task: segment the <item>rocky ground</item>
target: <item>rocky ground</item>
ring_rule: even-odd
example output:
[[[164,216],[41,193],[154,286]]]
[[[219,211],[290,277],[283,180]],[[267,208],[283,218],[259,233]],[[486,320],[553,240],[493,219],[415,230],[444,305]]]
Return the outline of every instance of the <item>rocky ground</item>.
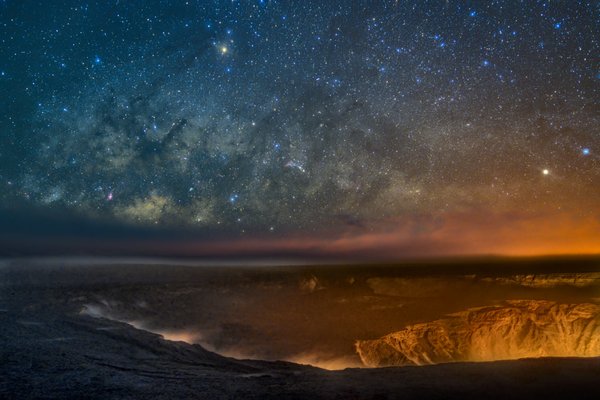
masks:
[[[78,399],[82,398],[145,399],[175,398],[222,399],[238,398],[253,399],[317,398],[330,399],[491,398],[597,398],[600,394],[600,358],[566,359],[554,358],[485,363],[459,363],[434,366],[330,371],[283,362],[240,361],[219,356],[196,345],[166,341],[157,335],[134,328],[126,324],[87,316],[32,312],[16,312],[4,310],[0,315],[2,349],[0,353],[0,397],[19,399]]]
[[[165,340],[159,335],[135,328],[128,324],[83,313],[78,298],[63,298],[57,293],[63,290],[50,280],[40,278],[32,272],[31,281],[36,280],[35,290],[28,286],[27,280],[15,281],[0,272],[0,382],[0,398],[13,399],[237,399],[422,399],[426,398],[449,399],[506,399],[561,398],[600,399],[600,358],[547,358],[477,363],[452,363],[419,367],[384,368],[331,371],[285,362],[238,360],[221,356],[196,345]]]

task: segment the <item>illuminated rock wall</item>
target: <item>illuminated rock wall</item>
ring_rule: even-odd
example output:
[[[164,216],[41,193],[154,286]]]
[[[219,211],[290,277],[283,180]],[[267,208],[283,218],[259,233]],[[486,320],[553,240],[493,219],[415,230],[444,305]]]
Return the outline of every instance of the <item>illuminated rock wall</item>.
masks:
[[[510,301],[498,306],[475,308],[450,315],[446,318],[425,323],[415,324],[375,340],[360,340],[356,342],[356,349],[362,361],[366,366],[373,367],[432,364],[461,361],[486,361],[532,357],[573,356],[583,357],[600,355],[600,306],[593,304],[560,304],[555,302],[522,300],[523,301]]]

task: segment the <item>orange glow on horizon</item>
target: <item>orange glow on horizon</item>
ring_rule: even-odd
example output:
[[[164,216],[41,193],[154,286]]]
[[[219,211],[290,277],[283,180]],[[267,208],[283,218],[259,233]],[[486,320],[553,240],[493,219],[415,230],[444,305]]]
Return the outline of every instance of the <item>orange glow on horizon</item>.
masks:
[[[577,216],[565,213],[527,215],[512,213],[456,213],[405,217],[371,223],[368,228],[352,226],[343,231],[331,229],[311,234],[281,234],[278,238],[271,235],[224,239],[203,239],[191,237],[187,239],[142,239],[133,237],[122,240],[102,239],[94,241],[88,238],[56,237],[52,240],[31,238],[26,239],[28,248],[38,246],[49,249],[51,254],[75,250],[85,253],[86,249],[93,254],[172,257],[245,258],[290,258],[311,260],[326,259],[332,260],[381,261],[452,257],[496,255],[503,256],[600,255],[600,218]],[[14,247],[19,243],[18,238],[13,236],[7,243]]]
[[[413,218],[386,222],[385,226],[372,232],[349,231],[339,235],[294,237],[277,239],[241,239],[230,241],[218,241],[210,243],[178,243],[168,248],[181,254],[216,255],[220,254],[245,255],[298,253],[317,256],[361,256],[378,259],[392,259],[453,256],[486,255],[525,256],[600,254],[600,221],[592,218],[574,217],[566,214],[529,216],[522,216],[514,214],[480,214],[454,213],[424,221]]]

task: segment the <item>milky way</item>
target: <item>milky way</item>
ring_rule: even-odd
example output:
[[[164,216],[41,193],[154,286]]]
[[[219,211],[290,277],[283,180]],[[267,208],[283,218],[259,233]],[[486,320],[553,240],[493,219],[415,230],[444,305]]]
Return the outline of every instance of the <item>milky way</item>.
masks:
[[[352,229],[367,229],[401,218],[457,212],[538,214],[559,212],[597,219],[600,215],[599,5],[593,1],[504,1],[474,2],[450,1],[59,1],[7,1],[0,3],[0,129],[0,204],[9,209],[17,204],[50,211],[60,209],[83,217],[131,225],[175,227],[241,235]]]

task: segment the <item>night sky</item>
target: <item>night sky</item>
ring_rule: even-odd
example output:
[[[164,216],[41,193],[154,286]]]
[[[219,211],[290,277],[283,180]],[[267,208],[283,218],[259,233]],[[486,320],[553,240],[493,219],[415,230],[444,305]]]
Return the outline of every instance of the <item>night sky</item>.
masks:
[[[49,248],[75,237],[90,248],[115,242],[148,240],[172,254],[355,254],[387,256],[489,253],[524,254],[600,252],[600,3],[593,1],[156,1],[97,0],[71,1],[1,0],[0,4],[0,234],[6,248],[35,239]]]

